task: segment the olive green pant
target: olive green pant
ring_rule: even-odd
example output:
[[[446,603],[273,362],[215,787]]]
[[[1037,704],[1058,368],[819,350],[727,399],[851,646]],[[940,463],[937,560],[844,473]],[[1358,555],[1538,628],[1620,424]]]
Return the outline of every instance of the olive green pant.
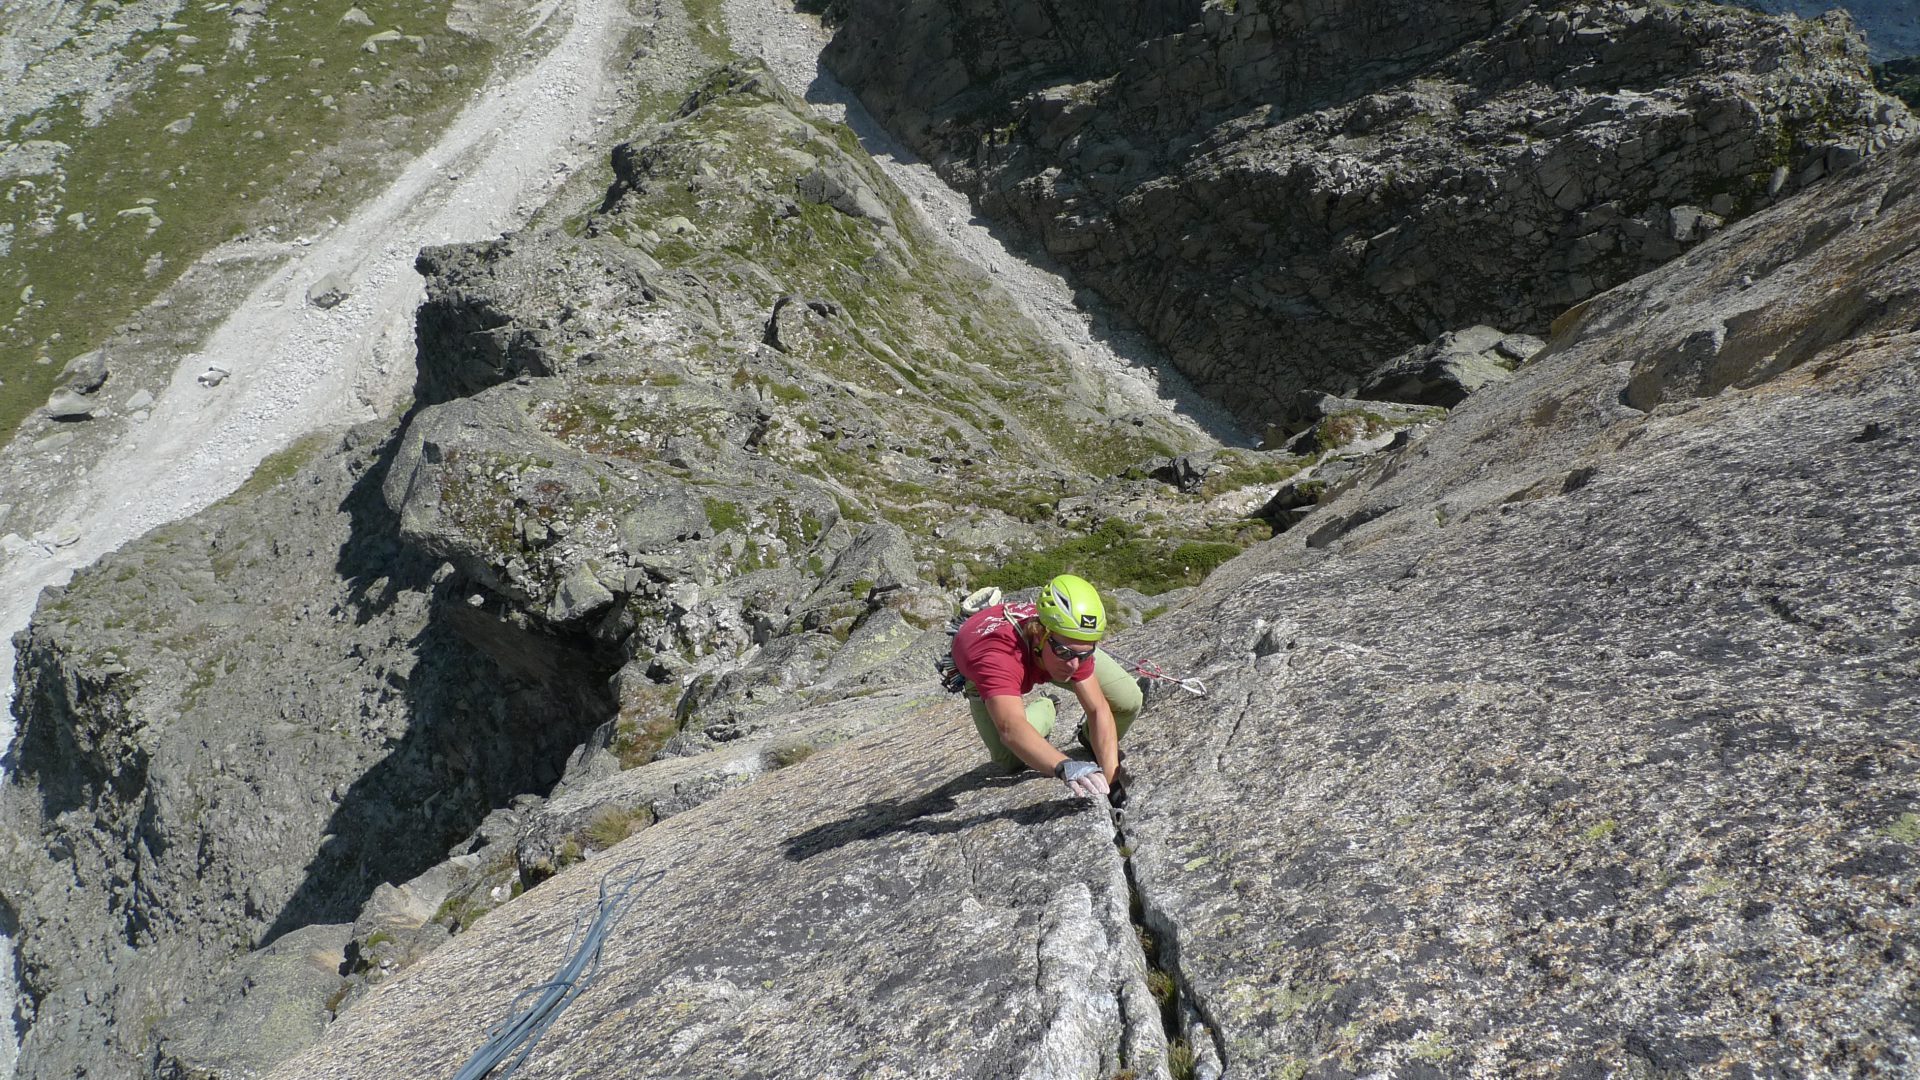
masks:
[[[1124,737],[1142,707],[1143,696],[1136,680],[1116,661],[1103,651],[1096,650],[1094,675],[1113,713],[1117,738]],[[976,728],[994,762],[1011,770],[1025,769],[1025,764],[1004,745],[982,699],[970,684],[966,694]],[[1056,710],[1052,700],[1043,694],[1026,705],[1025,714],[1028,724],[1044,738],[1049,737],[1056,722]],[[1055,681],[1051,685],[1071,690],[1067,682]],[[1083,731],[1083,742],[1090,740]]]

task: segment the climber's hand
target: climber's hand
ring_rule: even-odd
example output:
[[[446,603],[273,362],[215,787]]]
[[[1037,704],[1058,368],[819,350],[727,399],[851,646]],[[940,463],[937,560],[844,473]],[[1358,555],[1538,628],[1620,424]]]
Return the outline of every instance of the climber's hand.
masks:
[[[1073,794],[1085,798],[1106,794],[1109,789],[1105,776],[1097,764],[1068,758],[1061,761],[1054,770],[1056,777],[1062,780]]]

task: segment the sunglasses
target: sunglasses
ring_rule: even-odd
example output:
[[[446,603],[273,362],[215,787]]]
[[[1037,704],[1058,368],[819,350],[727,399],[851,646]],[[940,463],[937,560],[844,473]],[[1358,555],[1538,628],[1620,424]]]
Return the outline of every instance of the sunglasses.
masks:
[[[1089,646],[1085,651],[1076,651],[1065,646],[1049,635],[1047,643],[1052,653],[1061,660],[1077,664],[1092,656],[1095,651],[1095,646]]]

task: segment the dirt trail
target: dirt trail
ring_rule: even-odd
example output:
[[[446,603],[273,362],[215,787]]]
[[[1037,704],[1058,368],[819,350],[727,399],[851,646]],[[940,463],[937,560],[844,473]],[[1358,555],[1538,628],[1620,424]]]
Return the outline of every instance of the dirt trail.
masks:
[[[417,250],[427,245],[490,238],[522,224],[599,143],[594,127],[606,118],[610,73],[633,17],[624,0],[558,0],[543,6],[527,33],[548,29],[549,52],[484,89],[441,138],[382,193],[327,233],[286,247],[286,261],[247,295],[197,352],[183,358],[147,420],[60,494],[62,505],[37,507],[68,543],[17,545],[0,565],[0,695],[0,748],[12,743],[13,634],[25,627],[42,591],[157,525],[189,516],[229,493],[269,454],[306,433],[370,419],[399,400],[412,381],[412,318],[424,288],[412,265]],[[324,312],[306,303],[308,287],[329,272],[348,279],[352,293],[344,303]],[[11,1014],[11,947],[0,937],[0,1015]],[[12,1077],[17,1053],[7,1024],[0,1029],[0,1077]],[[231,374],[211,389],[195,381],[212,366]]]
[[[287,261],[247,296],[196,353],[184,357],[148,419],[63,495],[65,505],[39,515],[76,540],[64,547],[41,543],[11,553],[0,571],[0,689],[11,702],[13,675],[11,635],[26,625],[41,590],[158,525],[190,515],[234,490],[264,457],[305,433],[369,419],[401,397],[412,380],[412,319],[423,285],[411,266],[418,250],[426,245],[491,238],[524,222],[594,147],[609,73],[631,17],[623,0],[565,0],[545,22],[569,21],[546,55],[483,91],[439,141],[377,197],[328,232],[299,246],[286,244]],[[305,302],[308,287],[330,272],[348,279],[352,294],[339,306],[323,311]],[[195,381],[212,366],[232,374],[212,390]],[[12,738],[11,711],[0,722],[0,746]]]

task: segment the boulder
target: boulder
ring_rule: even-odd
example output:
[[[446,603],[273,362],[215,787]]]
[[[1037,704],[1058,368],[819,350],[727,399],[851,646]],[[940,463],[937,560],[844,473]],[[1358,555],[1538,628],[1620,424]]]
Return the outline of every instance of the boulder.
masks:
[[[308,303],[323,310],[333,308],[344,302],[351,295],[351,287],[345,277],[336,272],[329,272],[314,282],[309,288],[306,295]]]
[[[1158,460],[1148,465],[1147,474],[1152,478],[1172,485],[1184,492],[1197,491],[1205,480],[1212,465],[1213,454],[1203,452]]]
[[[591,566],[583,564],[572,569],[560,583],[548,608],[547,617],[555,623],[562,624],[575,622],[603,612],[615,602],[616,596],[598,581]]]
[[[803,201],[824,204],[852,217],[870,219],[881,225],[891,224],[891,217],[885,205],[871,185],[843,160],[833,158],[798,179],[795,190]]]
[[[91,419],[97,410],[102,407],[98,401],[64,386],[52,394],[42,411],[49,419],[70,421]]]
[[[1545,343],[1529,335],[1507,334],[1486,325],[1445,334],[1427,345],[1403,353],[1371,372],[1359,386],[1359,396],[1378,400],[1452,408],[1486,384],[1510,379],[1514,367],[1540,350]]]
[[[62,370],[61,377],[66,387],[79,394],[94,394],[107,382],[110,372],[105,354],[97,349],[79,355],[69,360]]]

